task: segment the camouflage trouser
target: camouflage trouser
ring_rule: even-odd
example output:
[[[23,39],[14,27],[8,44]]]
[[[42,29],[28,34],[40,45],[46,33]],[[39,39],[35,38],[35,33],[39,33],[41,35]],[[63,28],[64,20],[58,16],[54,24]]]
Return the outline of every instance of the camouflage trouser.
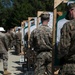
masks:
[[[59,74],[60,75],[75,75],[75,64],[74,63],[72,64],[68,64],[62,65],[64,66],[60,69]]]
[[[42,52],[37,55],[37,59],[35,65],[36,66],[35,69],[35,74],[33,75],[45,75],[45,73],[48,73],[46,75],[52,75],[52,67],[51,62],[52,64],[51,60],[52,62],[52,53],[48,52]]]
[[[15,47],[15,51],[17,55],[18,54],[21,52],[21,43],[19,42],[18,41]]]
[[[5,53],[2,53],[3,65],[3,69],[7,69],[8,67],[8,52],[6,50]]]

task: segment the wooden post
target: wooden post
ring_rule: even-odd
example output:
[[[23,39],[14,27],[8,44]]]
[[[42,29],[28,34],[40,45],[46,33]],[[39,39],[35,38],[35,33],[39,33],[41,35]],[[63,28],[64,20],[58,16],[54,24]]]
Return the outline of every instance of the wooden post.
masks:
[[[57,9],[55,7],[53,17],[53,34],[52,32],[53,36],[53,48],[52,55],[52,59],[53,63],[52,61],[52,66],[53,70],[52,68],[52,74],[54,75],[54,71],[53,73],[54,69],[54,57],[55,49],[54,51],[55,47],[55,40],[56,36],[55,38],[56,26],[56,19],[57,15],[56,12],[57,14]]]
[[[53,46],[55,43],[55,37],[56,27],[56,23],[57,13],[57,9],[55,7],[53,17]]]
[[[70,0],[63,0],[64,3],[66,3]]]
[[[21,23],[21,27],[24,28],[25,26],[25,22],[27,22],[27,20],[23,20]]]
[[[65,3],[69,1],[70,0],[54,0],[54,8],[53,21],[53,49],[55,49],[55,40],[56,36],[55,38],[56,32],[56,21],[57,15],[57,11],[56,7],[61,3],[64,2]],[[54,69],[54,56],[55,50],[53,50],[52,53],[52,62],[53,60],[52,65],[53,70],[52,71],[53,75],[54,75],[54,71],[53,73]]]
[[[39,21],[39,17],[37,17],[37,27],[38,29]]]
[[[28,18],[28,48],[30,48],[29,39],[30,41],[30,22],[31,18],[29,16]]]
[[[21,29],[22,27],[21,31],[22,35],[21,47],[21,54],[23,51],[24,45],[25,45],[24,41],[26,40],[24,40],[25,30],[24,32],[25,22],[28,20],[25,20],[21,22]]]
[[[30,20],[36,18],[34,17],[28,17],[28,48],[30,48],[29,39],[30,41]]]

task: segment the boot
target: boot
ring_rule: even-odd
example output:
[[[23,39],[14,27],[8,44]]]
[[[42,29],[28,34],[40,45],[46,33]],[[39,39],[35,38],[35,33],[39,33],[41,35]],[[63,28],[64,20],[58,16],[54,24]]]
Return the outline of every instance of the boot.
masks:
[[[11,74],[9,71],[5,70],[4,69],[4,74],[2,75],[7,75]]]

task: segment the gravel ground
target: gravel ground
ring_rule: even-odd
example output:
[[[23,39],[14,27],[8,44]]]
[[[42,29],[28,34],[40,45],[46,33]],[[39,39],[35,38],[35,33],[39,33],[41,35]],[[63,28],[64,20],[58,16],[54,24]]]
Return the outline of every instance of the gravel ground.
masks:
[[[11,75],[31,75],[33,74],[28,74],[28,72],[26,73],[22,72],[22,65],[20,63],[20,57],[22,56],[16,55],[15,56],[14,50],[9,50],[11,51],[8,51],[9,60],[8,61],[8,69],[11,73]],[[3,75],[3,61],[1,59],[0,66],[0,75]]]

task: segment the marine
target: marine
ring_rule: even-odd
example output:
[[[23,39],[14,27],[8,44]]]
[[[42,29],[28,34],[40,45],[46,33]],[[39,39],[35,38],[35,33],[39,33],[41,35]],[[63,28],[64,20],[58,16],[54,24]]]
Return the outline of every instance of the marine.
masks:
[[[65,75],[75,75],[75,3],[72,3],[70,5],[69,4],[70,10],[72,14],[71,18],[74,19],[69,21],[70,22],[65,23],[62,29],[61,30],[61,36],[59,46],[59,50],[58,48],[59,52],[58,56],[60,60],[60,65],[62,65],[60,69],[59,74],[60,75],[64,74]]]
[[[11,74],[8,70],[8,42],[9,42],[7,37],[4,32],[5,32],[4,28],[2,27],[0,27],[0,54],[2,55],[3,63],[3,68],[4,70],[3,75],[6,75]]]
[[[35,74],[33,75],[52,75],[52,32],[48,26],[49,19],[50,15],[49,13],[44,13],[40,16],[41,18],[42,25],[35,29],[31,32],[30,41],[30,45],[31,49],[35,49],[33,50],[35,51],[37,55],[36,55],[35,70]]]
[[[20,55],[21,51],[21,41],[22,35],[20,31],[22,29],[18,28],[18,32],[16,33],[15,34],[16,46],[15,44],[16,49],[15,50],[16,54]]]

